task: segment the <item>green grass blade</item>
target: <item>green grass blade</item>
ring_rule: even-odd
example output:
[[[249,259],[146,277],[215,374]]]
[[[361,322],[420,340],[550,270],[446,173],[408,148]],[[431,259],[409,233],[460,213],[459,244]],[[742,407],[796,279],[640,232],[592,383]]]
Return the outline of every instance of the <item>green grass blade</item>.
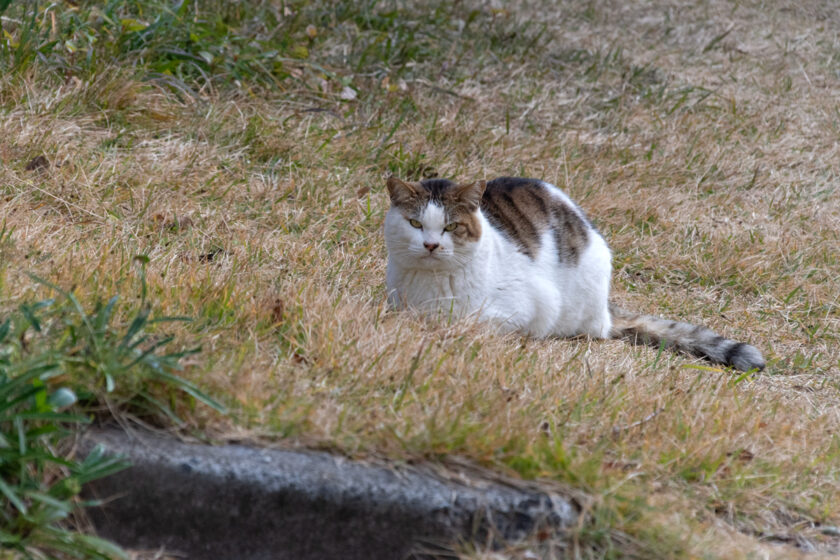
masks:
[[[18,511],[25,515],[28,511],[28,509],[21,499],[17,495],[11,487],[0,477],[0,491]]]
[[[155,376],[161,379],[189,394],[201,402],[211,407],[221,413],[226,414],[227,410],[226,407],[203,392],[190,382],[180,377],[159,371]]]

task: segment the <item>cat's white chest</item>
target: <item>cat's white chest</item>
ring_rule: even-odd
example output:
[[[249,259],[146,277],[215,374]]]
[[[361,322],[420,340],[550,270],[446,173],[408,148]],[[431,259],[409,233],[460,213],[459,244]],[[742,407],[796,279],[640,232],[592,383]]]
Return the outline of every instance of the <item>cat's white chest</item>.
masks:
[[[404,270],[394,263],[389,261],[386,282],[389,294],[389,301],[396,307],[409,307],[424,311],[451,312],[461,315],[477,312],[486,302],[486,295],[478,277],[471,277],[463,271]]]
[[[557,282],[551,263],[542,258],[533,260],[519,252],[509,242],[489,231],[482,243],[482,250],[462,267],[454,270],[419,270],[402,267],[397,259],[389,259],[386,281],[391,303],[396,307],[408,307],[423,311],[459,316],[477,315],[484,319],[489,319],[505,331],[522,332],[541,337],[552,333],[560,311],[561,285]]]

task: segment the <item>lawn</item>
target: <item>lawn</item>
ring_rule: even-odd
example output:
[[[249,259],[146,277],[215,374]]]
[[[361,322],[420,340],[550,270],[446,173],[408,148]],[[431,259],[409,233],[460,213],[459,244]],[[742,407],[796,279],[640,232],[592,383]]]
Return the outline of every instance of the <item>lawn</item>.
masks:
[[[776,3],[678,0],[502,3],[373,1],[111,2],[12,3],[2,14],[0,64],[0,319],[50,297],[62,318],[69,293],[87,310],[118,295],[111,321],[121,333],[141,314],[189,319],[149,323],[150,344],[172,337],[159,351],[177,355],[189,391],[108,379],[78,367],[63,377],[89,388],[88,413],[177,429],[186,436],[330,449],[349,456],[476,463],[507,476],[532,478],[591,497],[589,522],[574,536],[581,556],[667,558],[786,558],[840,550],[839,288],[840,13],[830,0]],[[691,358],[621,341],[536,340],[496,335],[469,321],[429,321],[385,306],[383,219],[389,203],[384,181],[392,174],[409,180],[435,176],[469,180],[516,175],[545,178],[577,200],[609,242],[614,252],[613,300],[630,309],[698,323],[763,350],[767,369],[742,375]],[[47,322],[32,344],[45,344],[67,332]],[[512,557],[551,547],[532,543],[509,550]],[[206,406],[205,393],[227,408]]]

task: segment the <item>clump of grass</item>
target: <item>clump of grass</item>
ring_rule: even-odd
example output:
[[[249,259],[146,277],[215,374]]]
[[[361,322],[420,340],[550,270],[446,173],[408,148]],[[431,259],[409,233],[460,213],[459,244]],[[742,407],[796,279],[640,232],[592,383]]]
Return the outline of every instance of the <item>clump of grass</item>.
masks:
[[[75,530],[74,516],[93,503],[78,499],[84,484],[129,466],[122,459],[105,455],[101,448],[96,448],[84,459],[67,456],[75,428],[103,416],[140,421],[183,425],[177,409],[199,402],[224,413],[224,407],[181,376],[181,359],[199,350],[163,352],[173,337],[152,335],[149,330],[164,321],[183,320],[176,318],[151,319],[143,292],[139,308],[125,326],[114,325],[118,298],[95,303],[89,312],[73,294],[36,278],[60,297],[22,304],[0,323],[0,492],[6,500],[0,511],[0,544],[34,559],[56,555],[77,558],[128,558],[116,545]]]
[[[0,513],[0,544],[6,551],[15,551],[27,558],[56,557],[103,559],[128,557],[118,547],[104,540],[72,530],[74,517],[81,508],[94,504],[78,499],[83,484],[118,471],[128,466],[122,459],[104,455],[102,448],[96,448],[83,460],[66,457],[67,438],[72,436],[72,427],[90,422],[86,416],[65,411],[76,403],[76,393],[58,380],[65,371],[49,352],[20,353],[19,345],[13,337],[20,334],[8,318],[0,326],[0,493],[3,497]]]
[[[355,99],[359,86],[353,86],[353,74],[366,74],[395,81],[425,76],[448,55],[440,41],[453,44],[465,37],[500,57],[521,59],[540,45],[545,28],[494,16],[492,12],[439,3],[391,10],[372,0],[360,2],[331,2],[315,5],[302,1],[279,4],[268,2],[231,3],[218,0],[183,1],[174,5],[156,0],[135,3],[111,2],[82,2],[73,6],[24,2],[5,5],[4,36],[0,41],[0,69],[17,76],[35,66],[84,79],[113,64],[135,68],[138,78],[156,81],[190,98],[219,87],[296,89],[301,85],[325,98]],[[447,61],[448,73],[460,76],[466,51],[459,48],[455,59]],[[341,54],[335,50],[341,42]]]
[[[104,407],[108,414],[132,414],[144,419],[166,418],[167,422],[182,423],[173,407],[177,401],[186,398],[208,406],[221,413],[225,412],[224,406],[200,390],[196,385],[180,376],[182,358],[199,353],[200,347],[167,353],[161,351],[174,340],[172,335],[153,335],[148,330],[159,324],[190,320],[183,317],[150,318],[151,312],[145,300],[145,279],[141,279],[142,289],[140,305],[127,325],[120,328],[114,322],[119,297],[113,296],[106,302],[94,302],[92,311],[87,311],[74,294],[36,277],[36,281],[55,291],[61,300],[49,299],[19,306],[21,323],[16,326],[16,335],[26,345],[17,351],[24,354],[27,347],[35,347],[40,355],[49,356],[63,375],[70,380],[82,398],[82,405]],[[170,390],[180,391],[182,399],[175,399]]]

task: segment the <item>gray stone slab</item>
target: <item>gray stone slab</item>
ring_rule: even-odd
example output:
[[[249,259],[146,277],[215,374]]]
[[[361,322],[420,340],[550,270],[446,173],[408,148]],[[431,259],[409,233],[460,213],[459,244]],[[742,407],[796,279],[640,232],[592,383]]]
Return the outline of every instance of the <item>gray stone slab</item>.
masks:
[[[99,534],[130,548],[176,550],[191,559],[396,559],[421,556],[446,557],[445,551],[459,541],[518,540],[537,530],[561,530],[577,521],[577,508],[571,501],[527,484],[505,483],[468,472],[442,472],[429,467],[368,464],[324,452],[259,448],[236,445],[213,446],[183,443],[170,438],[111,430],[92,430],[81,439],[81,453],[100,443],[109,453],[125,455],[133,465],[130,469],[86,486],[86,496],[107,500],[104,505],[87,510]]]

